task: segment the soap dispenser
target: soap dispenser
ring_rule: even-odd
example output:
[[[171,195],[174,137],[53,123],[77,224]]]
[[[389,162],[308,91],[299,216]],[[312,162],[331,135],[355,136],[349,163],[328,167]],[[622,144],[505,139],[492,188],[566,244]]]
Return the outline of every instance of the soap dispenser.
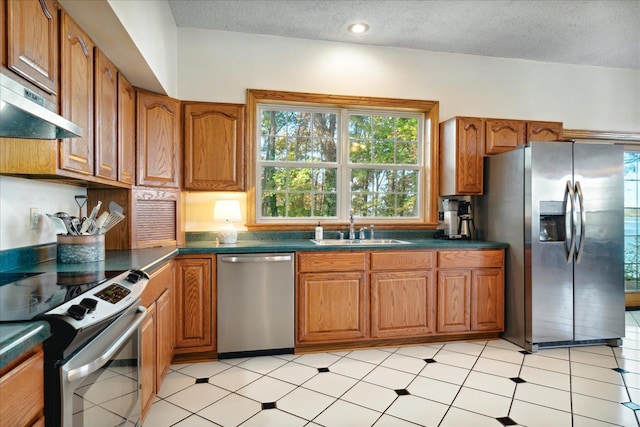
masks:
[[[323,238],[323,228],[320,223],[320,221],[318,221],[318,223],[315,229],[315,240],[322,240]]]

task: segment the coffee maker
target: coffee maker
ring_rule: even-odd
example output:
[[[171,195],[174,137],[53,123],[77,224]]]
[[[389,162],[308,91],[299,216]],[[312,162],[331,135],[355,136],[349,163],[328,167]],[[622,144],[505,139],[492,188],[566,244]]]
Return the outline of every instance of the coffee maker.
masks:
[[[460,238],[459,231],[459,222],[458,218],[459,204],[460,202],[456,199],[445,199],[442,201],[444,213],[444,239],[456,239]]]
[[[466,201],[459,201],[458,204],[457,215],[459,223],[457,233],[462,239],[474,239],[475,227],[473,221],[471,203]]]

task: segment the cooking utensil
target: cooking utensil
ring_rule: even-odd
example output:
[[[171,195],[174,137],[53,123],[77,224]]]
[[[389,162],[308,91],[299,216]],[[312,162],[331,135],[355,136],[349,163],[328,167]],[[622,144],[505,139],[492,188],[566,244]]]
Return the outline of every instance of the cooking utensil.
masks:
[[[112,212],[118,212],[122,214],[123,213],[123,209],[120,205],[113,201],[112,200],[109,204],[109,211]]]
[[[115,211],[109,213],[109,216],[104,223],[100,229],[100,233],[105,233],[112,228],[117,224],[122,221],[125,217],[122,213]]]
[[[95,230],[97,230],[96,225],[96,221],[90,218],[86,218],[82,223],[82,226],[79,233],[83,235],[94,234]]]
[[[101,200],[100,202],[99,200],[96,205],[93,209],[88,217],[88,219],[93,220],[95,220],[102,204]]]
[[[87,196],[83,195],[76,195],[75,198],[75,200],[79,208],[79,213],[78,217],[80,218],[83,216],[82,213],[82,209],[85,204],[86,204],[87,200]]]
[[[71,220],[71,226],[75,235],[80,235],[81,221],[80,219],[76,217],[72,217]]]
[[[49,214],[47,213],[46,215],[50,220],[54,230],[56,234],[58,234],[67,235],[68,233],[67,227],[62,219],[54,215]]]
[[[96,226],[99,230],[102,227],[108,218],[109,217],[109,213],[108,211],[104,211],[96,220]]]

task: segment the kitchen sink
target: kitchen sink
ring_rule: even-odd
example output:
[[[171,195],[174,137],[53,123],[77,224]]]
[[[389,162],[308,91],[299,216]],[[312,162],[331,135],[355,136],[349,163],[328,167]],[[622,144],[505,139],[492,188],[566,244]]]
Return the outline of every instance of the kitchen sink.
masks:
[[[410,242],[394,239],[356,239],[352,240],[344,239],[326,239],[320,240],[310,239],[314,244],[324,246],[345,246],[356,245],[354,246],[363,245],[383,245],[406,244],[410,244]]]

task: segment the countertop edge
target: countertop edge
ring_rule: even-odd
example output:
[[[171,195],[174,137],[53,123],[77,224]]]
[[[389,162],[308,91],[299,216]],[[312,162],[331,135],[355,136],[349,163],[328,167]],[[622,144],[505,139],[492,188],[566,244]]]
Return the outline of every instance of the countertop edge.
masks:
[[[12,362],[18,359],[51,336],[50,327],[48,323],[43,321],[37,321],[33,322],[26,322],[6,324],[0,325],[0,369],[4,368]],[[19,329],[15,333],[12,330]]]

